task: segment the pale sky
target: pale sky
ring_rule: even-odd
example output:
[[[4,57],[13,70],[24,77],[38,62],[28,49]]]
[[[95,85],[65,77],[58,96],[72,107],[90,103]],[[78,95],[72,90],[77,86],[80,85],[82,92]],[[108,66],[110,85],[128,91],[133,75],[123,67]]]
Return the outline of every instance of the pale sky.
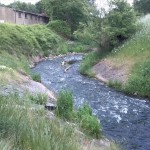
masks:
[[[96,3],[98,4],[98,6],[102,6],[102,7],[107,8],[107,0],[96,0]],[[2,3],[2,4],[9,4],[15,1],[15,0],[0,0],[0,3]],[[38,2],[39,0],[18,0],[22,2],[25,2],[28,3],[28,2],[31,2],[31,3],[35,4],[36,2]],[[132,3],[133,2],[133,0],[128,0],[128,2]],[[17,1],[17,0],[16,1]]]

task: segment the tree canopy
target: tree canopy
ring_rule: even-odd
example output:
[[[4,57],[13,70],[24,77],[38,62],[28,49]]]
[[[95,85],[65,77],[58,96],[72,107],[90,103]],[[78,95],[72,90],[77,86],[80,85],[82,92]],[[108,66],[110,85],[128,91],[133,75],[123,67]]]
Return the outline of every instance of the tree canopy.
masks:
[[[136,16],[134,11],[132,7],[128,4],[126,0],[113,0],[112,2],[111,0],[111,5],[112,9],[107,16],[109,29],[111,37],[112,37],[114,44],[121,42],[128,38],[134,33],[135,33],[136,20]]]
[[[92,10],[92,5],[94,8],[94,0],[56,0],[42,0],[42,2],[47,13],[51,18],[52,19],[62,20],[67,22],[70,26],[72,34],[75,31],[79,25],[79,22],[83,22],[86,23],[88,19],[88,17],[92,14],[90,14]]]
[[[42,6],[41,2],[36,3],[35,5],[30,3],[20,2],[21,1],[16,1],[12,3],[7,6],[15,9],[16,9],[25,11],[35,13],[42,13]]]
[[[135,9],[141,13],[148,14],[146,13],[150,13],[150,1],[148,0],[134,0],[134,5]]]

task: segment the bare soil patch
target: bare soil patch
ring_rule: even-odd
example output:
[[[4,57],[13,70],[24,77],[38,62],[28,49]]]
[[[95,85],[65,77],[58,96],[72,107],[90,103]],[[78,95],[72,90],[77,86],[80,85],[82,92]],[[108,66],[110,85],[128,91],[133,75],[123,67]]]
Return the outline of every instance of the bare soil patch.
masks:
[[[116,63],[111,60],[107,59],[104,59],[102,60],[92,68],[93,73],[94,71],[95,77],[104,82],[107,83],[110,81],[116,81],[124,83],[126,83],[128,79],[128,77],[130,73],[130,68],[132,68],[128,65],[122,64],[123,65],[117,64],[116,66]]]

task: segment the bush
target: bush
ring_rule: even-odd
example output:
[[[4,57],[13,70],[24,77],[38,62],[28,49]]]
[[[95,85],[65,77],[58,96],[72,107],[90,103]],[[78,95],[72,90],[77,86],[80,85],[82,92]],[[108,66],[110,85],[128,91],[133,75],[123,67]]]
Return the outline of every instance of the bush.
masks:
[[[82,108],[79,108],[78,113],[78,117],[81,118],[82,118],[83,115],[90,115],[91,116],[92,115],[92,111],[91,107],[87,104],[85,103]]]
[[[78,110],[74,110],[73,107],[73,99],[72,95],[70,91],[61,91],[59,95],[57,101],[57,106],[56,115],[64,119],[71,120],[79,125],[82,131],[88,135],[93,137],[94,138],[100,138],[101,136],[101,128],[100,124],[98,120],[95,116],[92,115],[92,110],[89,105],[85,104],[84,105],[83,107]]]
[[[81,129],[86,133],[94,138],[100,138],[101,136],[101,128],[100,124],[98,120],[95,116],[92,115],[92,111],[89,105],[85,104],[84,104],[82,108],[79,109],[78,114],[78,119]]]
[[[64,91],[60,92],[60,93],[57,100],[57,107],[56,114],[60,117],[64,119],[70,120],[72,118],[73,112],[73,97],[71,92],[69,91]]]
[[[64,21],[58,20],[53,20],[55,21],[50,21],[48,25],[46,26],[48,27],[55,31],[56,32],[64,37],[69,38],[70,40],[71,34],[71,30],[68,24]]]
[[[41,82],[41,78],[40,74],[35,73],[33,74],[32,75],[32,79],[37,82]]]
[[[45,94],[39,93],[33,95],[29,95],[30,100],[35,103],[41,105],[46,105],[48,98],[49,97]]]
[[[79,23],[81,24],[80,25],[78,29],[78,30],[73,33],[73,36],[75,40],[84,44],[92,46],[98,46],[99,38],[99,32],[95,27],[94,29],[95,25],[96,24],[91,24],[88,26],[84,24]]]

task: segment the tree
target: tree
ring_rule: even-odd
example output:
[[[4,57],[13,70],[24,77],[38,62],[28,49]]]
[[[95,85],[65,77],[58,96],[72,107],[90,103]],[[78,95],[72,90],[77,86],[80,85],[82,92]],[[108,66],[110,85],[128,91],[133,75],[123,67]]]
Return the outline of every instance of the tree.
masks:
[[[107,31],[107,35],[108,35],[110,40],[110,44],[112,47],[117,46],[124,41],[130,37],[131,37],[131,35],[135,33],[136,29],[136,16],[134,11],[132,7],[128,4],[126,0],[112,0],[111,3],[111,10],[106,17],[107,21],[106,22],[107,26],[106,28],[104,27]]]
[[[134,0],[134,6],[137,11],[141,13],[148,14],[146,13],[150,13],[150,1],[148,0]]]
[[[35,5],[36,9],[39,14],[44,13],[44,9],[43,5],[41,1],[37,2]]]
[[[38,9],[37,11],[36,6],[30,3],[20,2],[21,1],[18,1],[14,2],[8,5],[8,7],[9,7],[20,10],[34,13],[38,13]]]
[[[42,0],[43,3],[46,11],[47,13],[47,15],[49,15],[51,19],[62,20],[67,22],[71,29],[71,33],[73,33],[78,27],[80,22],[84,22],[86,23],[90,14],[91,8],[90,10],[91,5],[91,1],[89,0],[57,0]]]

